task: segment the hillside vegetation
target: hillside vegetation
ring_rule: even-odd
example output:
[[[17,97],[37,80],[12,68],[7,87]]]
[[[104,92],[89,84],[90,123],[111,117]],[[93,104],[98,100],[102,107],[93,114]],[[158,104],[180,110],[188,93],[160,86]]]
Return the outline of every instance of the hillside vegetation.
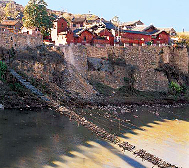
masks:
[[[178,32],[177,35],[180,39],[183,39],[184,43],[185,44],[186,44],[189,49],[189,32]]]

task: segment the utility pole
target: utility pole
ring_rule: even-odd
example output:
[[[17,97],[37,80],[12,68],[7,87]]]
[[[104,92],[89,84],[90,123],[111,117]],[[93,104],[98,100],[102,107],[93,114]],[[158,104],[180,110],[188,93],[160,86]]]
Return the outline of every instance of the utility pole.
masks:
[[[119,21],[120,23],[119,18],[120,17],[116,16],[111,20],[117,24],[117,30],[118,28],[117,32],[118,30],[118,36],[116,38],[116,41],[120,41],[120,36],[119,23],[120,25]],[[115,35],[116,36],[116,32]]]

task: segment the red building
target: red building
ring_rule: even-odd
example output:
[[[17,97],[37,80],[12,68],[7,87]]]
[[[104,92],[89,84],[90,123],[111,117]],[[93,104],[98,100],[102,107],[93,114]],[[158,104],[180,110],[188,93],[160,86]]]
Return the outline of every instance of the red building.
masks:
[[[109,44],[113,46],[114,44],[114,37],[112,33],[107,29],[102,29],[104,30],[99,31],[98,36],[103,37],[105,38],[106,44]]]
[[[131,30],[135,31],[139,31],[145,33],[145,32],[149,34],[146,34],[151,36],[151,40],[149,40],[153,43],[151,44],[169,44],[170,40],[170,34],[164,30],[161,30],[152,25],[148,26],[138,26]]]
[[[77,43],[86,44],[92,44],[93,43],[93,39],[94,39],[96,35],[88,30],[86,29],[83,30],[78,33],[77,42]]]
[[[16,20],[4,20],[1,22],[1,26],[2,26],[6,29],[12,31],[20,31],[21,27],[23,26],[21,22],[22,21]]]
[[[77,30],[72,31],[74,32],[70,31],[69,32],[67,35],[67,44],[73,43],[75,44],[79,43],[82,44],[92,44],[93,40],[96,35],[90,31],[86,29],[75,29]]]
[[[132,30],[123,30],[121,27],[118,32],[118,28],[111,23],[113,22],[106,21],[102,19],[91,24],[85,25],[86,19],[86,17],[80,17],[76,18],[74,17],[71,21],[70,26],[68,23],[66,19],[62,17],[54,21],[52,31],[51,30],[51,35],[52,41],[55,41],[55,45],[64,45],[72,43],[76,44],[78,43],[83,44],[98,45],[96,44],[105,45],[112,45],[116,44],[123,45],[138,45],[142,46],[148,44],[148,45],[153,44],[169,44],[170,34],[163,30],[160,30],[154,26],[152,25],[148,26],[142,25],[144,24],[140,21],[132,24],[136,24]],[[141,24],[140,27],[136,25]]]
[[[170,36],[168,32],[167,34],[167,32],[163,30],[164,31],[157,31],[155,34],[154,32],[151,36],[153,45],[154,44],[169,44],[170,40]]]
[[[153,27],[148,28],[150,29],[146,29],[146,32],[142,31],[135,31],[125,30],[120,33],[120,41],[116,43],[122,42],[120,43],[122,44],[127,44],[132,46],[133,45],[138,45],[153,44],[169,44],[170,39],[170,35],[167,32],[158,30],[153,28]]]
[[[96,44],[107,45],[105,44],[114,45],[114,37],[110,31],[106,29],[102,28],[100,29],[96,29],[94,30],[85,28],[83,29],[77,29],[72,32],[73,31],[69,31],[67,35],[67,44],[73,43],[76,44],[78,43],[83,44],[89,44],[91,45]]]
[[[66,36],[68,29],[68,23],[66,19],[62,17],[57,19],[53,22],[53,28],[51,30],[51,38],[53,42],[58,45],[60,42],[60,40],[59,40],[62,36],[62,34],[65,34]]]
[[[121,39],[120,37],[120,42],[123,44],[127,44],[132,46],[134,44],[138,45],[142,45],[146,44],[146,43],[151,41],[151,35],[149,33],[136,31],[124,30],[124,31],[120,33]]]

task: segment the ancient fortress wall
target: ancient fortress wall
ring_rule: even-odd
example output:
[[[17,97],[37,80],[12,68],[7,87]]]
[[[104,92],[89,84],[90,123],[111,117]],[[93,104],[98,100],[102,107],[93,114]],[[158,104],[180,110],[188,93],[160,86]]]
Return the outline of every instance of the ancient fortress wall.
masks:
[[[24,34],[15,33],[0,31],[0,47],[5,47],[3,48],[10,49],[12,47],[14,47],[16,49],[22,49],[27,47],[28,46],[32,48],[33,47],[35,47],[43,44],[43,41],[41,36],[35,36]]]
[[[160,62],[167,63],[178,68],[184,73],[188,73],[188,56],[186,48],[180,49],[174,49],[171,47],[144,46],[129,46],[125,48],[121,47],[107,47],[101,48],[90,46],[69,46],[72,51],[72,55],[76,55],[77,69],[83,69],[83,73],[87,68],[87,76],[89,81],[92,80],[103,83],[114,88],[118,88],[124,85],[124,77],[128,77],[128,79],[132,74],[135,80],[134,87],[139,90],[144,91],[166,91],[168,88],[168,80],[165,75],[161,72],[155,71],[159,66]],[[78,56],[83,54],[87,56],[88,60],[88,65],[86,64],[86,60],[78,59]],[[92,70],[89,66],[93,66]]]

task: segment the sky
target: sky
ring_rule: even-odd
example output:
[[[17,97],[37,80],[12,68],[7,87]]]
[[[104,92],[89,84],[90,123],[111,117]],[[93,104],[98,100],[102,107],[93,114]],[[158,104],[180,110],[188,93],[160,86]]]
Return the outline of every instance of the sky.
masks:
[[[146,25],[152,24],[157,27],[173,27],[177,31],[181,32],[182,31],[189,31],[189,0],[154,0],[156,1],[150,0],[91,0],[93,1],[87,0],[46,0],[49,9],[57,10],[64,11],[62,10],[75,14],[82,14],[91,13],[97,15],[106,19],[107,20],[111,20],[114,16],[118,16],[121,23],[122,22],[140,20]],[[29,0],[14,0],[19,4],[26,5]]]

